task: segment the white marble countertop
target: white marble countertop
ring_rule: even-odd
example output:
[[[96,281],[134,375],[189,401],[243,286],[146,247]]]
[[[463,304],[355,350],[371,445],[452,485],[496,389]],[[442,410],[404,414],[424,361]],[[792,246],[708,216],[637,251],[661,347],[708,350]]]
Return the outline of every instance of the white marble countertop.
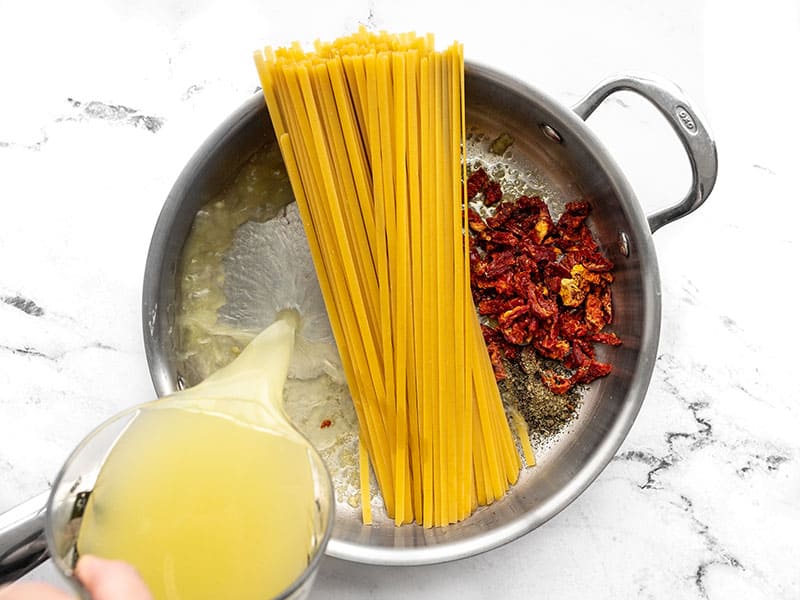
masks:
[[[794,177],[800,165],[800,125],[794,105],[800,95],[800,5],[795,1],[738,2],[679,0],[644,3],[635,0],[489,3],[364,0],[343,2],[225,2],[89,0],[77,3],[0,3],[0,203],[0,512],[47,488],[67,453],[82,436],[107,416],[154,395],[144,357],[140,320],[142,274],[150,236],[164,198],[183,165],[212,129],[257,88],[250,52],[261,44],[336,37],[362,24],[394,31],[433,31],[442,43],[456,38],[465,43],[467,57],[514,74],[569,106],[609,73],[652,72],[681,84],[704,114],[717,141],[721,165],[716,188],[705,207],[655,234],[663,292],[662,332],[657,363],[642,411],[616,458],[577,501],[535,532],[488,554],[444,565],[412,568],[372,567],[325,559],[313,594],[315,598],[485,597],[494,592],[509,598],[800,598],[800,411],[795,396],[798,341],[796,284],[798,207]],[[588,121],[618,160],[648,212],[674,202],[689,184],[688,166],[677,141],[655,111],[635,96],[619,95]],[[57,580],[47,564],[28,577]]]

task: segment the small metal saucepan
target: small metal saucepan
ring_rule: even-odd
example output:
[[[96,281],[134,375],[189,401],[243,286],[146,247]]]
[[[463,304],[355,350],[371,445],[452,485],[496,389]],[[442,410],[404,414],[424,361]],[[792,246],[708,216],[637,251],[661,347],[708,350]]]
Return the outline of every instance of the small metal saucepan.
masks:
[[[427,530],[414,525],[395,527],[389,522],[363,526],[356,511],[338,505],[334,531],[326,552],[332,556],[365,563],[399,565],[436,563],[477,554],[510,541],[538,527],[566,507],[599,475],[623,442],[643,402],[655,362],[661,321],[660,286],[657,261],[651,234],[659,228],[694,211],[706,200],[714,185],[717,172],[716,147],[701,118],[681,91],[670,83],[649,78],[627,76],[608,79],[570,110],[516,79],[480,65],[467,64],[466,81],[467,128],[490,138],[508,132],[514,139],[512,154],[517,167],[533,169],[560,200],[588,199],[592,206],[590,225],[603,250],[617,265],[613,290],[614,330],[624,343],[601,357],[615,365],[610,375],[592,383],[585,393],[580,415],[567,434],[538,456],[537,468],[525,470],[509,494],[491,506],[482,508],[464,522],[444,528]],[[146,266],[143,295],[144,338],[151,375],[159,396],[176,390],[177,379],[173,328],[177,269],[182,249],[197,210],[216,195],[253,153],[276,141],[261,94],[250,99],[208,138],[182,172],[167,199],[155,229]],[[607,96],[619,91],[633,91],[650,101],[667,120],[687,151],[693,180],[687,196],[671,207],[646,216],[619,168],[584,122]],[[45,556],[40,535],[44,495],[0,517],[0,582],[16,577]]]

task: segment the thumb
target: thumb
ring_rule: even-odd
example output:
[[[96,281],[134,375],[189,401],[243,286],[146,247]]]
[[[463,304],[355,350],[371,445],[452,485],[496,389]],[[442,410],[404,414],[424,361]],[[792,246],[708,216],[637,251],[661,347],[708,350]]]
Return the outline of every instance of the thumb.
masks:
[[[9,585],[0,587],[0,600],[72,600],[73,596],[59,590],[47,584],[35,582],[17,582]]]
[[[90,555],[80,557],[75,570],[75,574],[90,594],[93,600],[153,600],[152,596],[135,568],[131,565],[122,561],[101,559]]]

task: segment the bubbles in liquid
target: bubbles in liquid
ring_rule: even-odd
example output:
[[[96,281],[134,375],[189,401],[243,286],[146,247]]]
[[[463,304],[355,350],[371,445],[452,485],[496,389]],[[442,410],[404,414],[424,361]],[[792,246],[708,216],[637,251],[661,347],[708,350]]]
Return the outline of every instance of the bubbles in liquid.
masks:
[[[563,196],[541,171],[524,157],[522,152],[515,152],[515,145],[512,143],[501,157],[492,153],[489,148],[493,140],[504,132],[477,132],[467,136],[466,145],[468,174],[482,167],[494,180],[499,182],[505,198],[513,199],[523,195],[540,196],[548,205],[555,218],[561,214],[564,204]],[[497,207],[484,207],[480,202],[472,207],[483,216],[491,216]],[[471,133],[478,130],[470,128]]]

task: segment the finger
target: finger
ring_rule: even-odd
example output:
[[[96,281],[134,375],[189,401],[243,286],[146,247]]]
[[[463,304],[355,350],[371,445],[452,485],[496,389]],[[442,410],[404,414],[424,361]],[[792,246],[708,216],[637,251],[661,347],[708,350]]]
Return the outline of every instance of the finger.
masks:
[[[80,557],[75,570],[76,576],[86,588],[94,600],[152,600],[152,596],[135,568],[130,564],[120,561],[103,559],[88,555]]]
[[[0,588],[0,600],[72,600],[72,596],[55,588],[55,587],[42,583],[30,582],[25,582],[21,583],[16,583]]]

